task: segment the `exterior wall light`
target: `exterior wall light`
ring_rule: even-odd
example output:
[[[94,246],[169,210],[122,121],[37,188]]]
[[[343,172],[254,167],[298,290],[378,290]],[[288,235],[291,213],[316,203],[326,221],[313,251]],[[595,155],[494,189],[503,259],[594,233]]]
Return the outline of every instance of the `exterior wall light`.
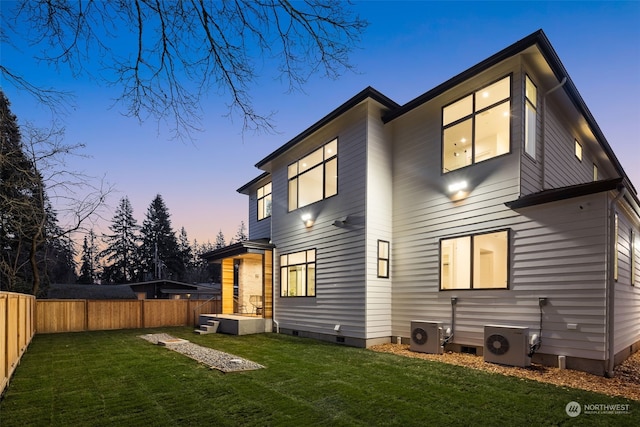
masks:
[[[459,201],[465,199],[468,195],[468,185],[467,181],[464,180],[460,181],[454,182],[448,185],[448,192],[452,201]]]
[[[454,194],[452,193],[457,193],[461,191],[466,190],[468,186],[467,181],[458,181],[460,182],[455,182],[449,185],[448,188],[449,193]]]
[[[305,227],[309,228],[309,227],[313,226],[314,222],[314,221],[312,218],[311,214],[307,213],[301,216],[301,218],[305,225]]]

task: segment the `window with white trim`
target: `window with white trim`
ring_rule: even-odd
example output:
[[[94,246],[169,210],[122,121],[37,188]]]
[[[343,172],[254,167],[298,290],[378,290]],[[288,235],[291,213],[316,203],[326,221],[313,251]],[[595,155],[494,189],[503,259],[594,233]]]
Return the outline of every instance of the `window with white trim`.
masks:
[[[257,219],[260,220],[267,218],[271,216],[272,200],[272,183],[269,183],[257,189]]]
[[[509,246],[510,234],[508,229],[502,231],[442,239],[440,243],[440,290],[461,289],[507,289],[509,278]]]
[[[316,249],[309,250],[283,255],[280,256],[280,267],[281,275],[280,279],[281,287],[280,295],[283,297],[314,297],[316,286]]]
[[[444,107],[442,114],[442,172],[445,173],[499,156],[510,152],[510,123],[511,77],[510,75],[495,82]]]
[[[288,166],[288,183],[289,195],[288,206],[290,211],[303,207],[315,202],[319,201],[337,194],[337,164],[338,142],[336,138],[296,162],[293,163]]]

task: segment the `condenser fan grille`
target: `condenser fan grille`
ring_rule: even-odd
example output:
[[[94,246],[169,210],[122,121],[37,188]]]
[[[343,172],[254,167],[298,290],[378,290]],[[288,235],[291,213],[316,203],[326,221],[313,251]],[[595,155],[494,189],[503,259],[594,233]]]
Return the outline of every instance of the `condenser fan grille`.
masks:
[[[426,343],[428,338],[428,335],[425,329],[417,327],[413,329],[412,334],[412,338],[415,343],[419,345],[422,345]]]
[[[493,334],[486,338],[486,347],[489,351],[495,355],[502,355],[506,353],[509,349],[509,341],[503,335],[497,334]]]

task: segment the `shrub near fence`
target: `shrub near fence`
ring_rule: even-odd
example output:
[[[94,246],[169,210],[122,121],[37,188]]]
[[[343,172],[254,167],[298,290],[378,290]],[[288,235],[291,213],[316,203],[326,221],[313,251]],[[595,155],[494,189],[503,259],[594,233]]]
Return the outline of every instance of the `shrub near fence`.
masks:
[[[31,295],[20,294],[7,292],[0,292],[0,394],[5,390],[10,378],[32,339],[35,332],[34,323],[35,301],[35,297]]]
[[[36,304],[36,329],[38,333],[46,333],[143,328],[194,325],[200,313],[219,313],[220,301],[192,300],[171,300],[159,299],[157,300],[38,300]]]

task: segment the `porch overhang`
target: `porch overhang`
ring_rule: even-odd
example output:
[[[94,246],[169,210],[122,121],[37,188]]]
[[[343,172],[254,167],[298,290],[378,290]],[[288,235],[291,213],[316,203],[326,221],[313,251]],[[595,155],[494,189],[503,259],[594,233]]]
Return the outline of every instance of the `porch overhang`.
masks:
[[[200,257],[206,260],[210,263],[219,263],[224,259],[241,257],[247,254],[265,254],[266,251],[272,250],[275,246],[266,239],[260,239],[256,240],[249,240],[240,242],[202,254]]]

